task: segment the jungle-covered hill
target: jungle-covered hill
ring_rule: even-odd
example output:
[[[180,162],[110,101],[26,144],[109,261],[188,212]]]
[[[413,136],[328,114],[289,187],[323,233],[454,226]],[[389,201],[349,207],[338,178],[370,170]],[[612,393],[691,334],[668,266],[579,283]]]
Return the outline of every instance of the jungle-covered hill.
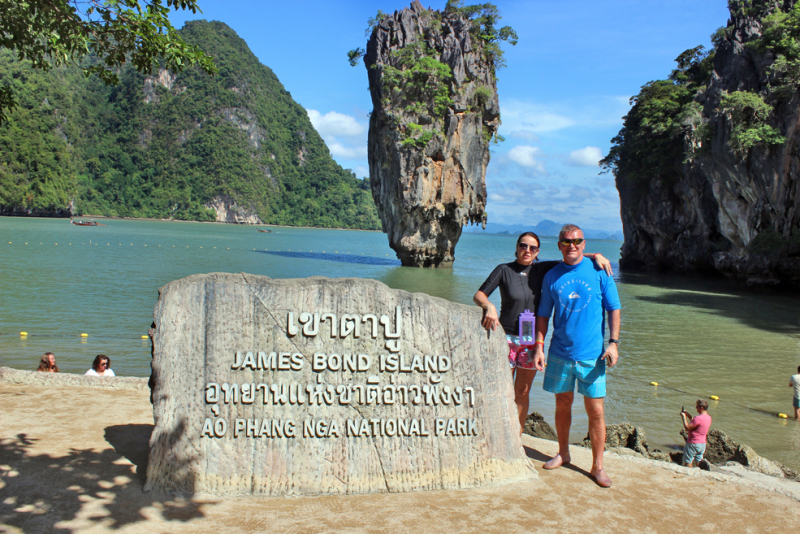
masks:
[[[187,43],[198,45],[213,57],[220,73],[212,78],[194,67],[176,75],[164,70],[147,77],[130,68],[123,69],[119,86],[107,87],[95,77],[86,78],[77,66],[44,72],[33,69],[28,61],[19,61],[8,50],[0,49],[0,84],[11,86],[19,104],[0,128],[0,214],[70,215],[95,214],[114,216],[145,217],[370,229],[381,228],[367,180],[360,180],[334,162],[303,108],[295,102],[271,70],[259,62],[242,39],[222,22],[192,21],[179,32]]]

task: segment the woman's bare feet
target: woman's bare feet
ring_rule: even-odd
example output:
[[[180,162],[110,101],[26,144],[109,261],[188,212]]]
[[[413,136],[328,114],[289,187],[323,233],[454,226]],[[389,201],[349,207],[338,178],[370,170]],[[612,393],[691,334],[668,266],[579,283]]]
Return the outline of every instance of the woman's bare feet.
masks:
[[[608,488],[612,486],[612,481],[602,468],[597,470],[592,469],[591,474],[594,478],[599,487]]]
[[[562,465],[570,463],[571,458],[568,455],[563,457],[561,454],[557,454],[557,455],[543,465],[543,469],[550,470],[556,469],[562,466]]]

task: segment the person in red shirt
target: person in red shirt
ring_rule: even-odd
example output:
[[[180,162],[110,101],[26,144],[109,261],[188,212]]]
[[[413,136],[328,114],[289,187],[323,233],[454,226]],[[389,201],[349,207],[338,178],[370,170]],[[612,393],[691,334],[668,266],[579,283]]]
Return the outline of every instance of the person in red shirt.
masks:
[[[711,416],[707,413],[708,407],[708,402],[700,398],[696,404],[696,409],[699,414],[690,420],[690,415],[686,410],[681,411],[682,422],[684,429],[688,432],[687,441],[683,455],[683,462],[686,467],[698,467],[703,458],[706,446],[706,439],[712,420]]]

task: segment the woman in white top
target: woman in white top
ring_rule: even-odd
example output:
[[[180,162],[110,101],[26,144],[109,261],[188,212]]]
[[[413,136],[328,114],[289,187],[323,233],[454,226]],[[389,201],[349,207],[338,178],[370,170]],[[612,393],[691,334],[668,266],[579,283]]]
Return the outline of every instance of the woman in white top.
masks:
[[[91,376],[114,377],[115,375],[114,371],[110,367],[110,358],[100,353],[95,359],[92,365],[92,368],[85,373],[85,376]]]

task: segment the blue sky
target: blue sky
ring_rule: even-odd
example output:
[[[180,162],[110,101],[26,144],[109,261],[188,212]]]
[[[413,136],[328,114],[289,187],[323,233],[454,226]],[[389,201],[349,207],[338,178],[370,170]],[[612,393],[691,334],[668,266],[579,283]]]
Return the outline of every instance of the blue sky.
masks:
[[[511,25],[520,36],[517,47],[506,46],[507,67],[498,73],[502,124],[500,132],[507,140],[494,148],[487,175],[489,221],[507,224],[535,224],[544,219],[613,231],[620,230],[619,199],[611,174],[599,175],[598,162],[608,151],[628,109],[628,100],[648,81],[665,78],[674,67],[674,60],[682,51],[701,44],[710,48],[710,35],[728,20],[727,0],[605,0],[497,0],[505,24]],[[366,43],[366,21],[380,9],[388,13],[408,6],[411,1],[332,1],[310,0],[286,2],[198,0],[204,14],[176,13],[170,17],[177,28],[185,21],[201,18],[225,22],[243,38],[260,61],[272,69],[297,102],[303,105],[337,161],[361,177],[367,176],[367,117],[372,108],[365,66],[349,67],[345,52]],[[425,7],[442,10],[445,0],[436,3],[422,2]]]

